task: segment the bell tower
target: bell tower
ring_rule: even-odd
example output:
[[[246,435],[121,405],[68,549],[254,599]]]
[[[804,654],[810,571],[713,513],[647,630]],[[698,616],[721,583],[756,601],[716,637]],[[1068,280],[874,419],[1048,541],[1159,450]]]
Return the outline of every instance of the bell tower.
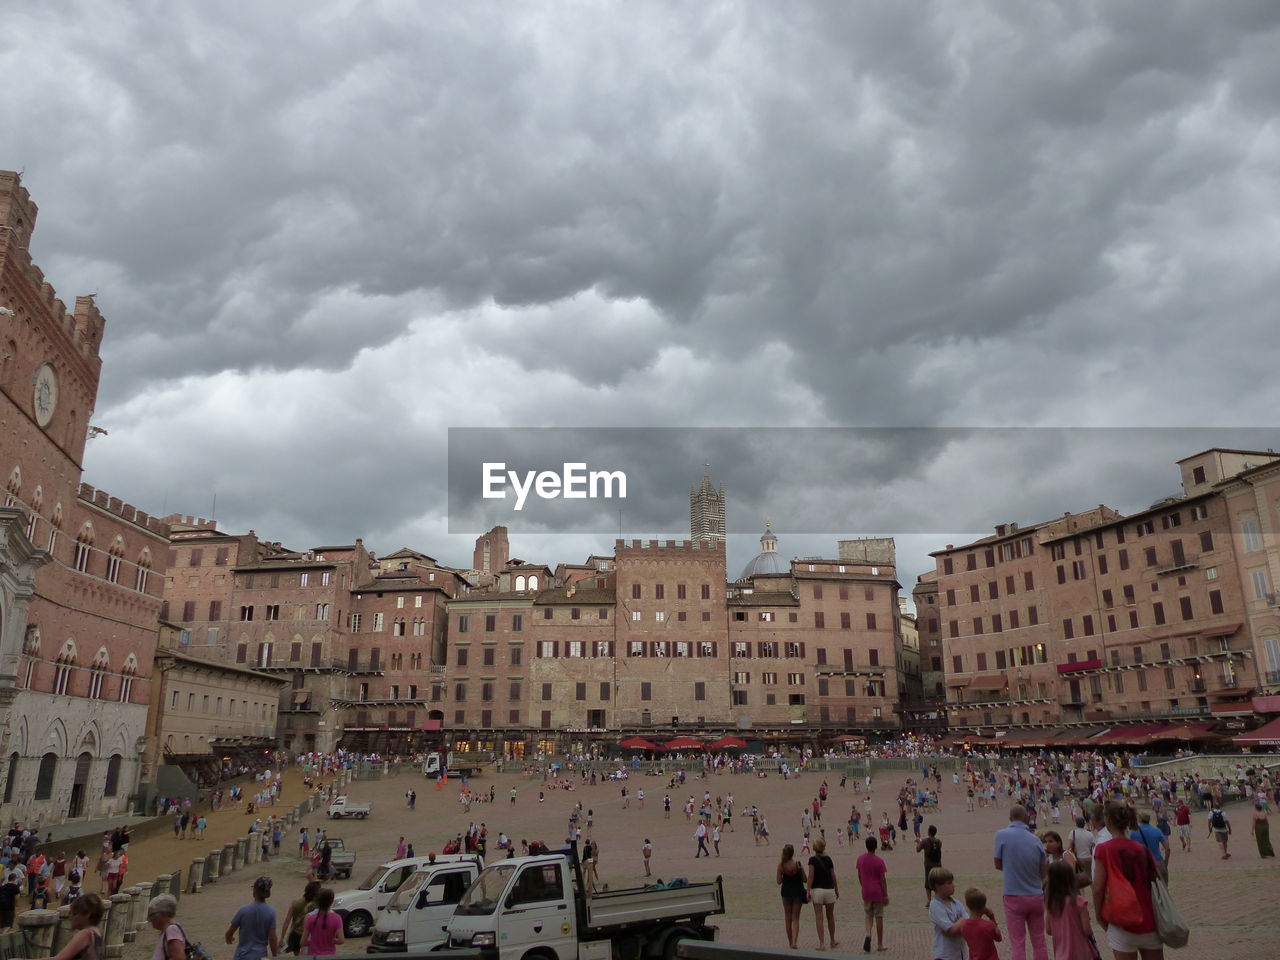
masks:
[[[701,485],[691,488],[690,507],[690,527],[691,539],[695,544],[705,541],[724,546],[726,530],[725,511],[725,491],[722,483],[717,490],[710,479],[708,463]]]

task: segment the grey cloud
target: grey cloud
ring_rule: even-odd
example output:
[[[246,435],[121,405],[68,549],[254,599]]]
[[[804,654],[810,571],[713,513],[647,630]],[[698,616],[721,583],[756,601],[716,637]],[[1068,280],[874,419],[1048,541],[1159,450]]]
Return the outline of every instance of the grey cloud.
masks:
[[[335,498],[353,503],[342,528],[386,529],[395,517],[433,517],[404,489],[375,504],[353,496],[408,437],[430,451],[411,460],[439,495],[442,433],[414,431],[411,406],[436,404],[443,384],[485,395],[485,416],[510,423],[722,424],[1263,423],[1274,395],[1266,352],[1231,348],[1269,336],[1278,288],[1273,267],[1276,145],[1260,132],[1277,107],[1279,7],[1266,2],[904,4],[887,1],[841,5],[658,4],[618,11],[565,5],[275,4],[226,12],[197,4],[109,12],[94,4],[29,6],[12,16],[0,47],[19,88],[0,105],[4,165],[22,167],[42,211],[34,253],[64,297],[95,289],[109,321],[101,414],[117,417],[161,380],[198,384],[231,369],[268,379],[304,369],[362,377],[361,351],[403,344],[424,326],[445,345],[416,372],[418,394],[392,409],[353,399],[353,418],[321,425],[333,449],[362,451],[331,470],[261,413],[271,477],[306,477],[311,487],[274,519],[287,529],[330,528]],[[929,465],[929,447],[885,461],[883,484]],[[684,485],[702,454],[679,450],[670,467]],[[761,489],[743,508],[773,514],[781,491]],[[272,484],[240,484],[246,514]],[[963,521],[985,528],[995,507],[978,505]],[[754,495],[758,480],[746,473],[725,482]],[[440,366],[469,369],[473,381],[438,376]],[[138,438],[162,436],[165,425],[136,423]],[[1255,379],[1256,392],[1208,389]],[[681,368],[671,351],[687,350],[698,366]]]

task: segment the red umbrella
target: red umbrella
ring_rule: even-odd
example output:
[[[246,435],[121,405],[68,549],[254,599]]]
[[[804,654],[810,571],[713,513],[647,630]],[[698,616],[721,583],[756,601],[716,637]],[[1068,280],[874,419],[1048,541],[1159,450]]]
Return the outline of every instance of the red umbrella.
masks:
[[[663,748],[641,737],[636,736],[621,741],[620,746],[625,749],[637,749],[655,751]]]
[[[681,736],[670,741],[664,746],[668,750],[701,750],[705,749],[704,745],[699,741],[691,737]]]
[[[748,744],[744,741],[732,736],[726,736],[708,745],[707,749],[712,750],[737,749],[745,749]]]

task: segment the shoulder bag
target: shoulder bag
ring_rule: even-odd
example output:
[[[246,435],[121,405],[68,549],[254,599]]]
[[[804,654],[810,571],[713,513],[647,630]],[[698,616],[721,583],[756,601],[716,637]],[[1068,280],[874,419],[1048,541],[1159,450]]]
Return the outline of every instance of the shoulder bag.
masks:
[[[1187,945],[1189,938],[1189,929],[1178,912],[1165,882],[1157,875],[1151,882],[1151,893],[1158,936],[1162,943],[1173,948],[1181,948]]]

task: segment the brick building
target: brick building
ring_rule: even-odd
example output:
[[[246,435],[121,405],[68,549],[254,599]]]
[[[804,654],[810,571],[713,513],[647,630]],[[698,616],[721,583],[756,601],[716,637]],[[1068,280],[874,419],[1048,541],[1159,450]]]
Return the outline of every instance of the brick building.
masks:
[[[1219,716],[1253,714],[1251,694],[1268,690],[1266,672],[1277,630],[1273,595],[1267,590],[1277,560],[1275,534],[1262,526],[1275,521],[1274,477],[1280,472],[1274,453],[1210,450],[1181,461],[1184,493],[1127,517],[1105,507],[1020,529],[1012,524],[998,526],[994,536],[937,552],[938,607],[942,629],[951,727],[968,731],[1210,721]]]
[[[43,824],[124,813],[138,785],[166,560],[167,530],[161,521],[82,481],[82,463],[101,372],[99,350],[106,325],[91,297],[80,297],[69,314],[31,259],[27,248],[38,210],[14,173],[0,171],[0,326],[4,347],[0,364],[0,467],[6,480],[5,506],[0,513],[0,594],[0,755],[5,769],[0,818]]]
[[[918,637],[920,661],[920,699],[914,700],[908,695],[902,698],[901,711],[904,726],[909,729],[938,734],[946,730],[946,696],[941,623],[937,603],[937,571],[930,571],[919,576],[911,594],[916,612],[915,623]]]
[[[585,752],[636,732],[661,741],[679,733],[715,737],[732,732],[756,741],[821,743],[841,734],[887,732],[898,727],[896,708],[900,686],[900,626],[891,542],[879,542],[880,558],[780,560],[775,536],[767,529],[760,554],[733,583],[727,580],[721,542],[617,540],[613,557],[592,556],[586,564],[561,564],[552,586],[518,590],[509,570],[500,573],[493,587],[450,600],[444,719],[454,747],[520,756],[531,750]]]

